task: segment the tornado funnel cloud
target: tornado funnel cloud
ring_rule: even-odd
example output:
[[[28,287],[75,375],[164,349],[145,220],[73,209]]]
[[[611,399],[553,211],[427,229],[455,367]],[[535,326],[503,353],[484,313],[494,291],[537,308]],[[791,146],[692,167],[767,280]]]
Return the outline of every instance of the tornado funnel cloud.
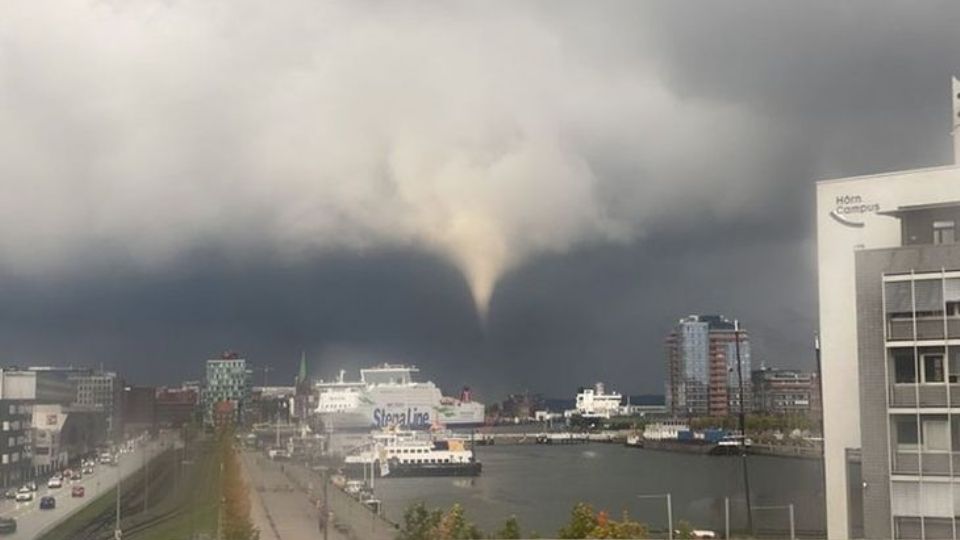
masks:
[[[741,153],[756,161],[755,141],[736,129],[763,124],[734,105],[676,97],[657,72],[657,62],[641,51],[624,63],[548,10],[495,3],[441,3],[426,9],[403,9],[397,4],[294,0],[260,12],[248,2],[156,2],[102,3],[69,0],[53,11],[36,2],[0,3],[0,42],[16,47],[0,61],[0,148],[0,176],[5,178],[0,214],[16,227],[0,227],[0,270],[24,273],[75,271],[79,260],[117,260],[151,270],[175,263],[185,254],[214,246],[226,253],[266,252],[279,258],[312,256],[325,250],[428,249],[452,260],[463,272],[481,318],[486,317],[491,296],[502,274],[542,254],[565,252],[580,244],[630,240],[658,220],[669,219],[703,202],[728,201],[713,211],[738,211],[729,201],[745,200],[724,179],[754,177],[747,171],[722,169]],[[728,136],[700,141],[691,135],[709,132],[724,125]],[[704,166],[688,157],[702,154],[725,156]]]

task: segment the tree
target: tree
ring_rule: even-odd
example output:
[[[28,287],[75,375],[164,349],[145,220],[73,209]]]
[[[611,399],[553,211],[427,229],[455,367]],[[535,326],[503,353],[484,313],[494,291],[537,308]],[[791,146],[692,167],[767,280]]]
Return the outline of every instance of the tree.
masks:
[[[454,504],[449,511],[442,516],[438,524],[433,529],[429,540],[472,540],[482,538],[482,534],[474,524],[467,522],[464,510],[462,506],[458,504]]]
[[[242,477],[241,465],[235,450],[232,429],[228,428],[221,429],[219,443],[219,451],[222,467],[221,484],[224,521],[223,535],[226,540],[259,540],[259,531],[251,524],[250,515],[249,490]]]
[[[466,520],[463,507],[456,503],[447,513],[440,510],[428,510],[423,503],[418,503],[407,508],[404,514],[404,523],[398,536],[398,540],[473,540],[482,538],[482,533],[476,526]]]
[[[605,512],[600,512],[597,516],[597,526],[589,533],[588,538],[595,539],[642,539],[648,537],[648,528],[642,523],[630,520],[626,511],[624,510],[621,521],[610,520]]]
[[[570,521],[558,531],[559,538],[566,539],[583,539],[588,538],[589,534],[597,527],[598,522],[593,509],[590,505],[583,503],[577,503],[571,511]]]
[[[398,540],[429,540],[431,532],[441,520],[443,513],[439,510],[429,511],[423,503],[418,503],[408,507],[404,512],[403,521],[404,523],[398,536]]]
[[[518,521],[515,515],[507,519],[502,528],[495,534],[495,538],[507,540],[515,539],[519,539],[522,537]]]

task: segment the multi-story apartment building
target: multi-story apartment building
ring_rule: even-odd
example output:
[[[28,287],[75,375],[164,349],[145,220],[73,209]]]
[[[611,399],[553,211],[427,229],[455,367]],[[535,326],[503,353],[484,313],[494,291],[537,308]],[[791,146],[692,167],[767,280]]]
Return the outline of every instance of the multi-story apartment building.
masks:
[[[19,484],[31,475],[32,469],[32,453],[31,436],[32,404],[26,400],[14,399],[0,399],[0,456],[0,486],[11,486]]]
[[[752,387],[754,398],[754,408],[757,413],[780,415],[787,414],[800,414],[812,416],[820,416],[820,401],[819,396],[820,388],[819,379],[815,373],[805,372],[797,370],[770,368],[765,367],[752,372]]]
[[[818,259],[827,523],[829,538],[957,538],[960,525],[960,369],[960,245],[960,87],[955,79],[952,92],[955,165],[818,182],[817,189]]]
[[[83,368],[34,366],[26,368],[9,367],[0,369],[0,482],[8,485],[38,474],[44,474],[64,465],[73,457],[92,450],[105,439],[108,417],[105,409],[82,402],[79,380],[93,371]]]
[[[206,376],[203,394],[204,423],[208,425],[214,425],[216,405],[221,402],[228,402],[232,405],[233,421],[239,424],[243,423],[246,417],[245,409],[249,402],[251,389],[252,371],[247,366],[247,362],[234,352],[225,352],[219,359],[211,359],[206,362]]]
[[[734,323],[719,315],[691,315],[680,320],[665,342],[667,367],[666,400],[668,411],[677,416],[723,416],[739,412],[740,404],[740,376],[743,376],[744,405],[748,410],[752,403],[750,385],[750,347],[748,334]]]
[[[105,417],[108,437],[116,439],[121,436],[123,431],[121,410],[122,406],[121,399],[122,381],[115,372],[83,370],[70,375],[70,379],[76,387],[76,396],[72,406],[78,409],[97,411],[102,413]]]

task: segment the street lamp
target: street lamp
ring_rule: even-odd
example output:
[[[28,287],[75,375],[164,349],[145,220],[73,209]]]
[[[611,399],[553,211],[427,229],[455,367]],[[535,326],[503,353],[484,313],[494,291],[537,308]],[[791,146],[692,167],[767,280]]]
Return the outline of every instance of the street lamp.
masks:
[[[734,320],[734,336],[739,388],[739,424],[741,435],[740,453],[742,462],[743,480],[747,513],[748,527],[753,535],[753,521],[749,482],[748,462],[746,444],[747,439],[744,400],[744,382],[742,370],[742,363],[740,343],[740,335],[739,320]]]
[[[668,540],[673,540],[674,529],[673,524],[672,501],[672,497],[670,493],[665,494],[636,495],[638,499],[661,498],[666,498],[666,504],[668,524]]]

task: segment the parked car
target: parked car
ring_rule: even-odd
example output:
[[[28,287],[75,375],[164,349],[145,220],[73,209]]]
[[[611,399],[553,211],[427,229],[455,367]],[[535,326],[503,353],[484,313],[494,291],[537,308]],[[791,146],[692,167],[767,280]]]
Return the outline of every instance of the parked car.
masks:
[[[28,489],[25,486],[19,489],[17,493],[15,498],[16,502],[29,502],[34,500],[34,494]]]
[[[17,530],[17,522],[14,518],[10,517],[2,517],[0,520],[0,534],[14,534]]]
[[[94,468],[91,466],[87,466],[89,467],[85,467],[82,472],[86,475],[90,475],[94,474]]]
[[[85,490],[83,486],[73,486],[71,490],[71,496],[76,498],[85,496]]]
[[[26,484],[26,486],[30,491],[35,492],[38,490],[38,486],[36,482],[35,481],[31,481]]]
[[[39,508],[42,510],[53,510],[56,506],[56,501],[54,497],[50,496],[45,496],[40,499]]]
[[[60,488],[63,484],[63,480],[57,476],[53,476],[48,480],[47,485],[48,488],[53,489]]]

